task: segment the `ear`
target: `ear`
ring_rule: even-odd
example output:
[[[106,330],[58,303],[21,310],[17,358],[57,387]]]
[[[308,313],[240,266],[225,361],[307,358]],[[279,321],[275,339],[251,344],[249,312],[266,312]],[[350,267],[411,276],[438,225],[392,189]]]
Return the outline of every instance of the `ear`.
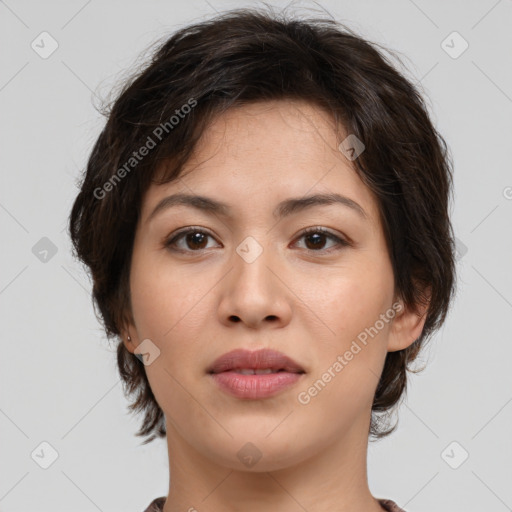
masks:
[[[402,350],[408,347],[421,336],[425,322],[431,297],[431,288],[429,287],[423,293],[424,298],[423,303],[414,305],[416,307],[405,307],[403,300],[397,299],[401,306],[391,324],[388,340],[388,352],[392,352]]]
[[[129,352],[133,354],[138,344],[136,339],[134,338],[135,334],[135,329],[131,328],[125,328],[121,330],[120,336],[125,347]]]
[[[139,344],[137,335],[137,331],[135,327],[133,318],[131,312],[129,312],[123,315],[122,325],[120,329],[120,336],[124,345],[129,352],[133,354],[136,348]]]

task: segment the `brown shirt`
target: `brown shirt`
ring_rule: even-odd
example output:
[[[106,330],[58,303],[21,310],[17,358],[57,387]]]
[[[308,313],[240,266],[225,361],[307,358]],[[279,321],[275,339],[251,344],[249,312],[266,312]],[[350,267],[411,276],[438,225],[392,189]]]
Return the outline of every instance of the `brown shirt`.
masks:
[[[378,499],[379,503],[385,511],[390,512],[407,512],[398,506],[394,501],[387,499]],[[163,508],[166,498],[164,497],[154,499],[144,512],[162,512]]]

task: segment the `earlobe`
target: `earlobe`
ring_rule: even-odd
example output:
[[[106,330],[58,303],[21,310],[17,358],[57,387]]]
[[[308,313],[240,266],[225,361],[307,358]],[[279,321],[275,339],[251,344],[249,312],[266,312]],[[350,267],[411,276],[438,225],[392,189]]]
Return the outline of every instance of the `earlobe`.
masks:
[[[132,313],[130,309],[123,314],[121,322],[119,335],[125,347],[129,352],[133,354],[137,345],[136,342],[135,335],[132,333],[136,332]]]
[[[394,318],[390,328],[388,343],[388,352],[392,352],[402,350],[410,346],[421,336],[426,319],[431,296],[429,291],[427,295],[428,299],[426,303],[416,305],[415,309],[411,307],[407,307],[402,300],[398,300],[402,306],[400,312]]]
[[[125,347],[130,353],[134,353],[135,347],[134,343],[132,339],[131,335],[124,331],[121,334],[121,338]]]

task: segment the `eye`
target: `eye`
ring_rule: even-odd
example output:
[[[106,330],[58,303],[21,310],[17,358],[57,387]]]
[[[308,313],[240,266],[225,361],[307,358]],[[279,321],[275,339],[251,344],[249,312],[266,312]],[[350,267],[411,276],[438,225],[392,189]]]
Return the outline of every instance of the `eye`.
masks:
[[[166,241],[164,245],[171,250],[176,250],[184,252],[197,252],[208,247],[204,244],[207,244],[208,237],[213,238],[209,233],[198,227],[190,227],[185,229],[184,229],[179,232]],[[179,246],[177,242],[181,241],[184,240],[185,248],[183,246]]]
[[[214,238],[211,234],[199,227],[188,227],[172,235],[164,244],[169,250],[184,252],[198,252],[207,248],[208,238]],[[332,252],[332,247],[326,250],[323,246],[325,245],[325,239],[333,241],[335,248],[350,246],[350,243],[334,234],[324,228],[318,227],[313,227],[304,230],[298,239],[305,238],[306,242],[306,250],[314,252]],[[179,242],[183,242],[180,247]]]
[[[334,246],[343,247],[349,246],[350,243],[334,234],[324,228],[318,227],[312,227],[303,231],[299,238],[305,238],[306,242],[306,249],[315,252],[319,252],[323,251],[327,252],[331,252],[333,248],[325,250],[323,247],[325,244],[325,238],[329,239],[334,242]]]

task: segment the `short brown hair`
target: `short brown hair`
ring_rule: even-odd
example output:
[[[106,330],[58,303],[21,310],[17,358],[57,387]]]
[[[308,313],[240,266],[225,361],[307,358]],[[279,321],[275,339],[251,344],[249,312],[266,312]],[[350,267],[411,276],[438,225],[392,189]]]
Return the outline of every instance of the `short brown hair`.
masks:
[[[261,10],[237,9],[178,30],[155,51],[149,63],[126,83],[107,113],[108,119],[92,150],[68,223],[75,255],[89,267],[93,280],[93,295],[108,338],[117,337],[132,318],[129,291],[129,275],[133,242],[143,196],[152,182],[165,183],[176,179],[210,120],[229,108],[258,101],[290,99],[305,100],[330,113],[336,122],[363,142],[366,149],[353,162],[359,177],[376,195],[394,273],[395,287],[406,307],[429,304],[422,334],[409,348],[387,354],[383,372],[374,397],[369,435],[379,438],[388,435],[397,427],[387,428],[388,414],[406,391],[408,367],[431,336],[444,322],[455,288],[455,244],[448,211],[449,196],[452,191],[452,163],[446,143],[433,126],[420,93],[373,44],[331,19],[300,19]],[[142,362],[118,339],[117,360],[126,395],[136,394],[129,408],[145,414],[138,436],[151,436],[143,444],[166,435],[164,415],[152,392]],[[151,139],[159,143],[143,158],[134,160],[134,153]],[[157,182],[156,170],[165,162],[167,166]]]

